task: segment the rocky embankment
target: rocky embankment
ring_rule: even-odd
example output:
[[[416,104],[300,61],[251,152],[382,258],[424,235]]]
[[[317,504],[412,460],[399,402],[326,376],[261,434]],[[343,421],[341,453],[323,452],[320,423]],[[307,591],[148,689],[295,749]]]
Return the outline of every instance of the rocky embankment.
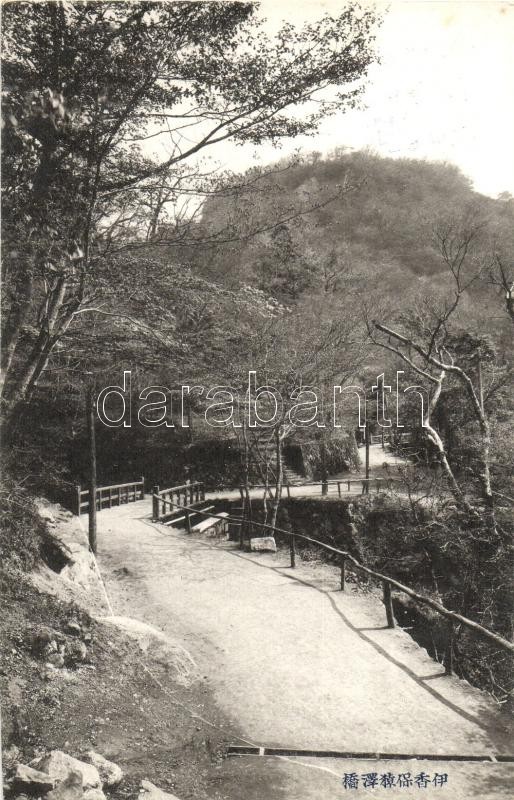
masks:
[[[168,800],[212,797],[208,782],[221,761],[224,744],[221,719],[205,682],[188,652],[162,632],[136,619],[115,616],[80,521],[61,507],[40,501],[36,510],[50,536],[43,541],[41,561],[30,571],[20,570],[16,559],[2,566],[0,580],[4,610],[0,623],[0,683],[2,695],[2,764],[6,800]],[[209,723],[204,722],[201,712],[208,715]],[[131,580],[124,573],[119,580]]]

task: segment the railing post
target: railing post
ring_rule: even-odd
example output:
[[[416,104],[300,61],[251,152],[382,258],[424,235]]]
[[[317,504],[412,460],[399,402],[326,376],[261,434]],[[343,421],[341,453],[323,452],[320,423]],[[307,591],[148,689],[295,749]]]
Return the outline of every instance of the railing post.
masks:
[[[337,487],[339,498],[341,498],[341,485],[339,481],[337,483]]]
[[[290,566],[294,569],[296,565],[296,547],[295,536],[293,532],[290,537]]]
[[[391,591],[391,584],[387,581],[383,581],[383,600],[386,610],[387,624],[389,628],[394,628],[395,624],[393,612],[392,600]]]
[[[246,498],[242,487],[240,484],[239,488],[241,501],[241,522],[239,530],[239,549],[242,550],[244,549],[244,542],[246,523],[247,507],[246,502]]]
[[[348,479],[348,492],[352,491],[351,490],[350,485],[350,482],[351,484],[350,479]]]
[[[144,499],[145,485],[145,481],[144,476],[141,476],[141,498],[139,499]]]
[[[190,515],[189,509],[185,511],[186,523],[187,533],[190,534],[192,533]]]
[[[286,483],[287,495],[288,499],[292,498],[291,497],[290,491],[290,487],[289,482]]]
[[[76,488],[77,494],[77,515],[80,516],[81,514],[81,486],[77,484]]]
[[[346,570],[346,560],[345,556],[341,556],[340,569],[340,587],[341,591],[345,592]]]
[[[454,636],[455,628],[453,620],[449,619],[448,622],[448,633],[446,649],[444,658],[445,672],[446,675],[452,675],[454,670]]]
[[[152,513],[153,521],[158,521],[159,517],[159,485],[154,485],[152,492]]]

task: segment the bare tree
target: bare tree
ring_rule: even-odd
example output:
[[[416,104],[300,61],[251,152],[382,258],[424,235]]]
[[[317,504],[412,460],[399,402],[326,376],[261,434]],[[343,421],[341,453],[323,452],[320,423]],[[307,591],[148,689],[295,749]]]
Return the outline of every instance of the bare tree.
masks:
[[[431,417],[441,397],[443,386],[451,377],[461,388],[477,425],[480,459],[480,469],[475,472],[481,488],[481,502],[485,508],[488,529],[496,535],[501,535],[495,516],[494,492],[492,487],[490,462],[491,438],[491,425],[484,403],[481,381],[481,359],[480,342],[476,343],[476,350],[465,359],[459,358],[458,337],[452,324],[464,295],[484,272],[484,261],[479,250],[472,248],[482,228],[482,223],[468,224],[462,227],[450,222],[435,231],[435,242],[451,281],[452,292],[439,303],[430,298],[425,300],[418,309],[390,324],[375,320],[368,322],[369,335],[375,344],[393,353],[432,388],[429,405],[424,414],[423,427],[427,439],[434,447],[448,481],[449,487],[459,507],[475,518],[479,518],[481,513],[476,502],[464,492],[451,466],[442,437],[431,421]],[[478,363],[479,369],[478,379],[468,365]]]

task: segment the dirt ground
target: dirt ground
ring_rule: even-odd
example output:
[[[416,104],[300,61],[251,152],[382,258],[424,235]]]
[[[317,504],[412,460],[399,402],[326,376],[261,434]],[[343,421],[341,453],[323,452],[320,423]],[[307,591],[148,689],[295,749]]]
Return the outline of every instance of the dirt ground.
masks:
[[[41,591],[18,577],[14,579],[4,574],[1,578],[3,612],[1,622],[0,683],[2,699],[2,735],[4,748],[14,743],[21,749],[24,764],[44,749],[61,749],[76,756],[92,748],[119,764],[126,776],[112,797],[119,798],[137,797],[140,780],[144,778],[184,799],[225,797],[216,791],[216,777],[219,773],[225,744],[234,740],[235,731],[225,734],[226,722],[201,675],[189,687],[175,681],[166,666],[143,654],[135,641],[112,626],[95,621],[77,606],[65,603]],[[68,620],[77,620],[92,637],[87,662],[75,669],[58,669],[51,680],[44,679],[45,666],[32,652],[33,633],[42,625],[64,633]]]
[[[450,786],[424,790],[423,797],[446,796],[456,800],[472,798],[507,798],[514,775],[511,763],[461,763],[445,759],[451,754],[488,758],[489,754],[512,754],[512,727],[492,700],[456,677],[450,677],[402,629],[388,630],[382,603],[375,595],[350,590],[339,592],[337,570],[327,565],[300,563],[293,575],[286,554],[242,553],[232,543],[203,540],[150,522],[144,502],[137,507],[110,510],[102,515],[99,539],[100,565],[115,612],[150,622],[180,640],[208,677],[218,707],[247,742],[260,747],[277,747],[409,755],[411,761],[395,764],[399,772],[421,769],[450,773]],[[345,772],[372,771],[364,757],[324,763],[324,759],[236,757],[224,761],[219,774],[221,796],[235,800],[248,797],[323,800],[349,795],[340,782]],[[387,757],[375,763],[376,770],[385,771]],[[423,758],[423,754],[441,757],[434,762]],[[403,788],[397,795],[414,800]]]

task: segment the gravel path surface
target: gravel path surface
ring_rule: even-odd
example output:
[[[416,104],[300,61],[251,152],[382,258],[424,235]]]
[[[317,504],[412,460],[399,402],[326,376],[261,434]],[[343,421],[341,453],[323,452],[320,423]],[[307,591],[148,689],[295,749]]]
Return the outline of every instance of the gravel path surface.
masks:
[[[434,796],[463,800],[471,797],[496,798],[511,797],[514,764],[449,762],[443,758],[449,755],[482,756],[513,753],[512,733],[494,703],[484,694],[456,678],[450,677],[402,629],[387,630],[383,605],[374,595],[337,591],[337,573],[331,566],[302,564],[293,572],[288,566],[287,553],[251,554],[238,552],[233,544],[194,539],[179,531],[149,522],[149,500],[99,514],[99,561],[115,613],[131,615],[154,625],[178,639],[208,676],[218,704],[248,742],[257,746],[410,755],[440,754],[442,761],[395,762],[394,768],[386,761],[302,759],[236,758],[225,761],[227,798],[251,798],[253,786],[258,786],[261,799],[281,797],[323,800],[335,797],[392,794],[407,798]],[[450,785],[423,789],[343,789],[340,778],[345,773],[385,772],[448,773]],[[124,566],[135,578],[128,586],[115,577]],[[261,768],[270,777],[267,791],[255,776]],[[254,776],[243,794],[240,781],[250,774]],[[239,780],[230,778],[234,770],[239,771]],[[252,761],[250,772],[242,767]]]

